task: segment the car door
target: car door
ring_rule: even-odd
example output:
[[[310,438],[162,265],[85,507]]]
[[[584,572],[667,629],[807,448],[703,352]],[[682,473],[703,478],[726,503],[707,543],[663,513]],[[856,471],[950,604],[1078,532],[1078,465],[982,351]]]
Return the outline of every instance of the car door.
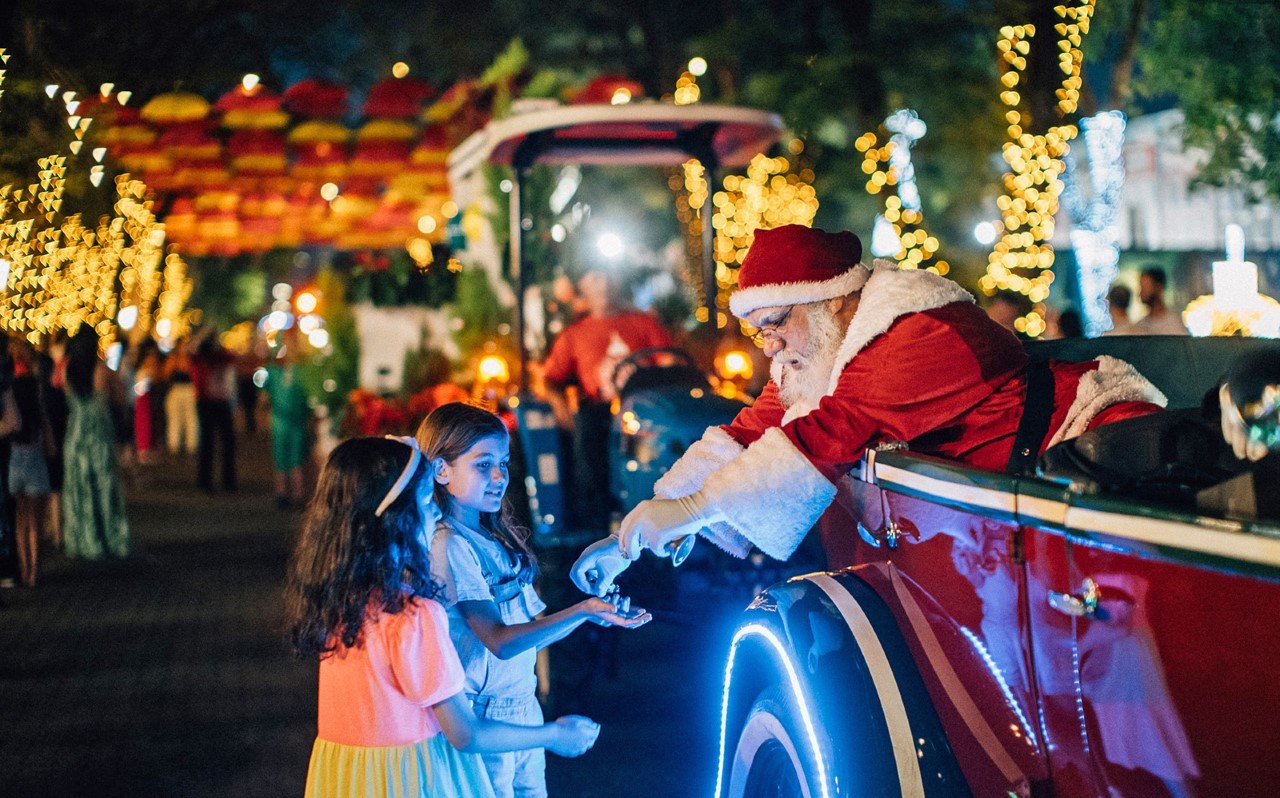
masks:
[[[825,547],[836,565],[852,565],[895,612],[974,795],[1026,795],[1047,776],[1036,718],[1033,680],[1022,615],[1023,571],[1018,547],[1013,480],[935,459],[900,453],[872,453],[863,471],[842,481],[836,503],[837,523],[828,518],[823,525]]]
[[[1045,500],[1036,512],[1058,530],[1042,539],[1042,555],[1052,560],[1051,548],[1061,548],[1061,567],[1042,569],[1033,557],[1030,570],[1044,580],[1041,599],[1031,593],[1036,656],[1061,647],[1062,630],[1069,627],[1074,649],[1071,675],[1077,685],[1079,734],[1100,795],[1274,795],[1280,773],[1280,681],[1274,677],[1280,657],[1280,530],[1196,517],[1112,498],[1073,495],[1060,505]],[[1044,684],[1041,690],[1050,701],[1062,684]]]

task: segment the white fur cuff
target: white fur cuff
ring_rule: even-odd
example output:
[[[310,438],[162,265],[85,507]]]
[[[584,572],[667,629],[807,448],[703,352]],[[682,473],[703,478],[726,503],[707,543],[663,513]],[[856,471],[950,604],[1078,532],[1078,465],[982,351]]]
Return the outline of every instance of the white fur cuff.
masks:
[[[778,560],[785,560],[792,554],[835,496],[836,489],[792,443],[780,428],[769,429],[732,462],[706,477],[702,489],[710,504],[731,527],[766,554]]]
[[[745,449],[726,432],[718,426],[708,428],[702,437],[691,445],[666,473],[654,483],[655,497],[662,499],[672,499],[687,496],[701,489],[707,476],[741,454]]]
[[[1069,409],[1063,423],[1049,441],[1049,446],[1080,435],[1087,430],[1088,426],[1101,411],[1114,404],[1130,401],[1150,402],[1163,407],[1167,405],[1167,397],[1128,362],[1109,356],[1100,356],[1098,368],[1085,373],[1080,379],[1075,399]]]

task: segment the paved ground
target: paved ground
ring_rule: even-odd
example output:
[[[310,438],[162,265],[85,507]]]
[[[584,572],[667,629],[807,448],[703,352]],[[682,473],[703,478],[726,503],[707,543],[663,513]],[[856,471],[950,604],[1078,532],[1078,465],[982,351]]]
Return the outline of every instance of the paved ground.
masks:
[[[300,796],[314,730],[315,666],[293,662],[282,642],[280,592],[285,560],[296,528],[297,517],[271,507],[266,442],[241,441],[242,491],[208,496],[194,490],[191,464],[174,462],[148,467],[128,493],[136,553],[127,561],[109,564],[74,562],[48,555],[42,584],[37,590],[0,590],[0,796]],[[710,793],[716,742],[721,665],[734,612],[751,592],[743,585],[711,592],[685,590],[678,606],[658,607],[654,624],[631,633],[612,631],[617,649],[613,679],[600,641],[581,631],[557,647],[550,710],[584,711],[605,725],[597,748],[577,761],[551,758],[548,775],[552,796],[684,796]],[[573,597],[551,583],[543,589],[553,607]],[[659,571],[657,593],[666,595]]]

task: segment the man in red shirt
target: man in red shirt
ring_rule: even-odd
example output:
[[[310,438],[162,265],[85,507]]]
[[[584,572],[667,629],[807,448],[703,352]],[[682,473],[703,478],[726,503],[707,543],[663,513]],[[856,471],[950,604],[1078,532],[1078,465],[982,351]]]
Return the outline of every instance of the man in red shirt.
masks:
[[[609,521],[609,504],[607,446],[610,422],[610,401],[614,398],[613,373],[618,363],[634,351],[671,345],[670,335],[652,315],[625,307],[610,273],[594,268],[579,278],[578,289],[587,312],[573,322],[556,339],[541,369],[559,419],[567,424],[570,418],[569,407],[562,390],[569,384],[577,384],[579,391],[578,411],[572,417],[574,465],[573,470],[574,505],[579,513],[578,524],[581,528],[606,529]]]

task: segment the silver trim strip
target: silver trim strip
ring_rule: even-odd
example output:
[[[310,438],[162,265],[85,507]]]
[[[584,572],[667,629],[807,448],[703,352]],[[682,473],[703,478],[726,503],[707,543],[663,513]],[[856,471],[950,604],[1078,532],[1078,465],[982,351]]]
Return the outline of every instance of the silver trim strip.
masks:
[[[925,476],[900,468],[882,463],[875,463],[875,472],[877,481],[888,480],[909,489],[925,493],[935,494],[953,500],[988,509],[1014,514],[1016,510],[1015,494],[1009,492],[969,485],[963,485],[933,477]]]

